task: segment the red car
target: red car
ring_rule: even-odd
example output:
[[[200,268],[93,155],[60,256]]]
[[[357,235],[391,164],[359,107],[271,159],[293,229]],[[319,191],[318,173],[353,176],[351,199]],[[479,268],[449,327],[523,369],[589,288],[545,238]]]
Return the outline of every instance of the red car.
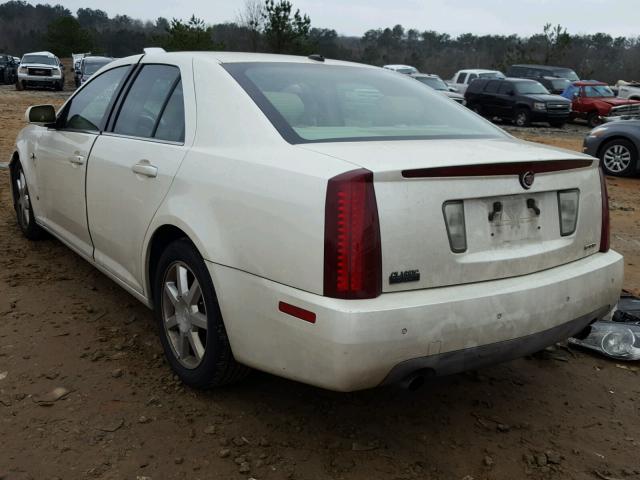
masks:
[[[640,115],[640,101],[617,98],[613,92],[606,83],[595,81],[577,81],[568,86],[562,95],[572,101],[572,106],[571,119],[579,118],[586,119],[590,127],[594,127],[598,125],[602,122],[601,117],[608,117],[632,115]]]

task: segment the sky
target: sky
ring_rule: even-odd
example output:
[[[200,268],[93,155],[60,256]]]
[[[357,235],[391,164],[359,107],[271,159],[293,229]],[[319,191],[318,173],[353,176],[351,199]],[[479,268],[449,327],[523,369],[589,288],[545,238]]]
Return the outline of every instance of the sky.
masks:
[[[401,24],[407,29],[432,30],[453,35],[469,32],[477,34],[517,34],[525,36],[541,32],[544,23],[561,24],[572,34],[605,32],[613,36],[640,37],[640,0],[579,0],[575,1],[559,0],[292,0],[294,7],[309,15],[313,26],[335,29],[340,34],[360,36],[367,30]],[[219,23],[236,20],[245,0],[194,0],[190,1],[168,0],[56,0],[30,0],[30,3],[60,3],[75,13],[78,8],[86,7],[104,9],[109,15],[122,14],[145,20],[153,20],[159,16],[170,18],[189,18],[192,13],[210,23]]]

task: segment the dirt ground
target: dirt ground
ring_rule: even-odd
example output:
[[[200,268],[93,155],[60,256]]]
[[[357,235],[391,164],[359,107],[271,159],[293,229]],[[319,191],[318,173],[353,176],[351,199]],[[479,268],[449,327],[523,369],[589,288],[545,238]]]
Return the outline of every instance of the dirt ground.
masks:
[[[31,244],[19,234],[9,197],[7,171],[0,172],[0,479],[368,479],[640,479],[640,385],[637,365],[622,365],[581,352],[562,348],[479,371],[441,379],[416,392],[387,388],[346,395],[328,392],[256,372],[240,385],[205,393],[188,390],[173,377],[163,359],[150,311],[53,238]],[[626,287],[640,294],[639,179],[610,180],[613,247],[626,256]],[[61,103],[67,93],[17,92],[11,87],[0,87],[0,161],[7,160],[28,104]],[[579,150],[586,128],[571,126],[562,132],[541,128],[508,130],[526,139]]]

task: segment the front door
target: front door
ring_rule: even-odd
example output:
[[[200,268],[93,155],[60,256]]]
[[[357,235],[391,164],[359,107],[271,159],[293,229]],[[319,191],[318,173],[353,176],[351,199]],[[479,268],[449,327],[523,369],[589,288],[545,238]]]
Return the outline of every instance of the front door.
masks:
[[[94,79],[67,103],[60,114],[55,128],[49,128],[39,137],[35,153],[34,164],[38,180],[38,188],[41,222],[81,254],[90,257],[94,251],[88,229],[85,192],[85,185],[87,164],[93,145],[98,137],[112,100],[127,72],[129,67],[118,67],[104,73]]]

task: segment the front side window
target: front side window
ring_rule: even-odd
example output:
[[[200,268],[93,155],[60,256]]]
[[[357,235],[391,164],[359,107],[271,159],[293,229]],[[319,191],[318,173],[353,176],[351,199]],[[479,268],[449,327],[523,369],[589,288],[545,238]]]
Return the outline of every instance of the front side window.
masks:
[[[487,82],[485,89],[486,94],[487,93],[497,93],[499,86],[501,82],[496,80],[492,80],[492,81]]]
[[[100,130],[112,100],[114,96],[119,89],[129,69],[129,66],[121,66],[105,72],[91,81],[71,99],[65,110],[64,116],[61,120],[61,128],[79,130],[85,130],[96,131]]]
[[[174,66],[150,64],[144,66],[137,76],[123,103],[115,123],[113,132],[123,135],[146,138],[152,138],[156,132],[161,115],[180,80],[180,70]]]
[[[501,82],[501,84],[499,88],[499,94],[508,95],[510,95],[513,91],[513,86],[511,83],[507,82]]]
[[[83,69],[83,73],[86,75],[92,75],[98,71],[101,68],[111,62],[107,61],[103,61],[105,62],[96,62],[84,63]]]
[[[467,73],[462,73],[458,75],[457,83],[462,84],[464,84],[467,76]]]
[[[577,75],[573,70],[569,69],[558,69],[554,71],[553,72],[553,76],[567,79],[570,81],[577,81],[580,79]]]
[[[378,140],[393,139],[470,138],[502,137],[500,130],[445,97],[425,88],[410,77],[403,77],[381,69],[331,65],[315,65],[292,63],[256,63],[228,63],[223,67],[236,79],[284,138],[291,143]]]

